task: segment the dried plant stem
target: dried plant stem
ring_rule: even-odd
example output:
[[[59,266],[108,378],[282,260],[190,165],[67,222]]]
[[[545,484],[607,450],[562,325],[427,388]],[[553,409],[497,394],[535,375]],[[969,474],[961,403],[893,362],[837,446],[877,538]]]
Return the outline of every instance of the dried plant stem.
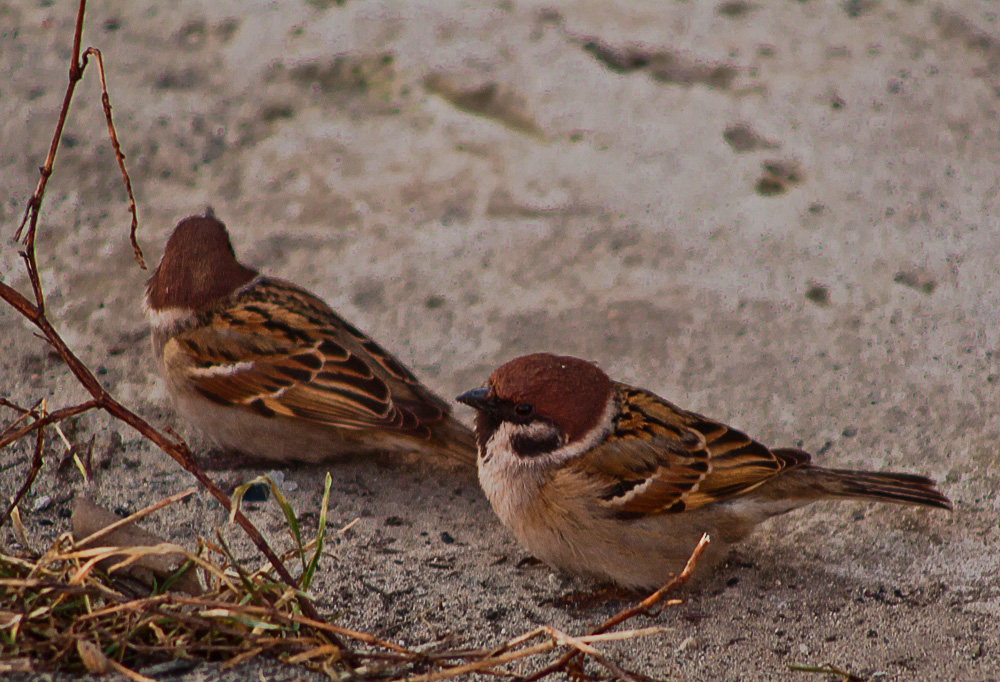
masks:
[[[489,657],[474,661],[470,663],[407,678],[407,682],[433,682],[437,680],[448,679],[462,675],[493,668],[500,665],[549,651],[557,646],[555,641],[551,640],[518,651]]]
[[[133,248],[134,258],[142,270],[147,269],[141,248],[138,244],[136,235],[138,224],[137,210],[132,188],[131,181],[125,166],[125,160],[112,119],[112,109],[108,93],[102,55],[100,51],[91,47],[84,54],[84,61],[89,54],[94,56],[97,64],[102,90],[102,103],[108,127],[110,139],[121,171],[129,203],[128,209],[131,214],[130,241]]]
[[[89,47],[81,56],[82,32],[87,0],[80,0],[78,10],[67,88],[56,127],[45,162],[41,168],[39,182],[27,206],[15,239],[19,240],[26,223],[28,227],[26,245],[33,258],[35,234],[47,183],[53,171],[55,160],[70,106],[77,84],[82,78],[87,65],[89,56],[93,55],[97,61],[102,90],[102,103],[114,152],[120,167],[129,202],[129,210],[132,215],[130,238],[136,260],[142,269],[146,269],[141,249],[137,243],[136,232],[138,224],[137,211],[130,179],[125,167],[124,158],[113,122],[102,57],[100,51]],[[35,289],[36,298],[40,300],[40,288]]]
[[[55,159],[70,105],[77,83],[81,80],[85,64],[80,63],[80,53],[83,19],[85,12],[86,0],[80,0],[69,74],[69,80],[56,128],[44,165],[40,169],[40,179],[35,191],[26,208],[24,217],[14,238],[19,240],[26,223],[30,223],[29,226],[26,245],[29,251],[33,251],[34,239],[40,209],[48,180],[52,173]]]
[[[6,510],[0,518],[0,528],[6,522],[29,489],[30,489],[43,465],[43,459],[42,452],[44,441],[44,431],[42,427],[38,427],[37,429],[35,446],[32,457],[30,470],[24,482],[18,492],[12,499]],[[45,409],[45,402],[44,398],[40,403],[38,408],[41,414],[40,419],[36,423],[44,419]],[[30,428],[24,431],[29,432]]]
[[[689,580],[698,560],[707,547],[710,540],[708,535],[704,534],[699,541],[681,572],[662,587],[647,597],[637,605],[623,610],[611,618],[592,630],[590,634],[600,634],[606,632],[613,627],[639,615],[650,615],[650,609],[660,603],[666,594],[679,588]],[[556,672],[564,670],[571,661],[582,653],[578,649],[566,653],[553,663],[525,678],[523,682],[534,682]]]
[[[21,438],[31,432],[71,417],[99,407],[97,401],[92,400],[75,406],[60,409],[42,416],[35,413],[34,409],[24,417],[29,417],[35,414],[36,420],[13,431],[9,427],[0,437],[0,449]],[[0,292],[2,292],[3,283],[0,283]]]
[[[689,580],[698,561],[710,542],[710,537],[706,532],[700,539],[681,572],[665,585],[647,597],[636,606],[622,611],[593,630],[591,634],[598,634],[603,633],[618,625],[639,615],[647,615],[656,616],[649,611],[662,601],[665,595],[680,588]]]

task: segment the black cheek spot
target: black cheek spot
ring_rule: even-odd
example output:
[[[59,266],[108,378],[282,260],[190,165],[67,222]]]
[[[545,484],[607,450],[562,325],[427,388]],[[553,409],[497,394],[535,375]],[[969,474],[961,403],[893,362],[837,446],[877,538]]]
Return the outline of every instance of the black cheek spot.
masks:
[[[550,433],[552,434],[539,438],[523,435],[515,435],[511,440],[511,447],[516,455],[523,458],[530,458],[546,454],[555,451],[560,445],[560,439],[557,433]]]

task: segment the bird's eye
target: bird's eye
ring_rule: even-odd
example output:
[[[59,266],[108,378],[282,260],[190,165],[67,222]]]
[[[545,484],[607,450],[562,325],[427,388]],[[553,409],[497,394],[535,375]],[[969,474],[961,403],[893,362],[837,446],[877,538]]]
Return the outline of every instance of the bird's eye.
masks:
[[[515,413],[520,416],[524,417],[530,415],[533,411],[533,405],[526,403],[518,403],[514,408]]]

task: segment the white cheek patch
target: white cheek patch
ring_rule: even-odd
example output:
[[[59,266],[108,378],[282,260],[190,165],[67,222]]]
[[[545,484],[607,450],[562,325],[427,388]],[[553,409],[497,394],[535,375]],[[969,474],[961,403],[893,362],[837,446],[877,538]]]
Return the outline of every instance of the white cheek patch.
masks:
[[[512,445],[515,438],[528,438],[532,440],[544,440],[554,435],[558,436],[562,435],[554,425],[546,422],[535,422],[525,425],[502,422],[485,445],[485,461],[495,458],[500,462],[505,461],[508,465],[530,468],[546,468],[558,466],[587,452],[603,440],[609,431],[618,410],[615,400],[611,397],[597,425],[582,438],[572,443],[564,444],[549,452],[527,457],[518,457]]]
[[[553,425],[542,422],[536,422],[529,424],[516,424],[506,421],[501,423],[488,440],[484,449],[485,454],[484,460],[489,461],[495,458],[498,462],[507,461],[512,467],[544,456],[525,458],[517,455],[513,444],[518,440],[544,441],[550,438],[559,436],[558,429]]]

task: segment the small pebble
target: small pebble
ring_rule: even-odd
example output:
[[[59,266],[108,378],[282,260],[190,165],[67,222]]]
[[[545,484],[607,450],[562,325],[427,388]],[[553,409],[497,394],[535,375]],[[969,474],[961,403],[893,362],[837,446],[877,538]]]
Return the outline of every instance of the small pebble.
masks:
[[[803,655],[808,655],[810,652],[809,648],[804,644],[800,644],[798,648],[799,648],[799,652]]]
[[[285,476],[284,472],[277,470],[272,470],[267,473],[267,475],[279,488],[283,486],[284,481],[285,483]]]
[[[46,495],[42,495],[35,499],[32,508],[32,512],[38,512],[46,509],[50,506],[52,501],[50,496]]]

